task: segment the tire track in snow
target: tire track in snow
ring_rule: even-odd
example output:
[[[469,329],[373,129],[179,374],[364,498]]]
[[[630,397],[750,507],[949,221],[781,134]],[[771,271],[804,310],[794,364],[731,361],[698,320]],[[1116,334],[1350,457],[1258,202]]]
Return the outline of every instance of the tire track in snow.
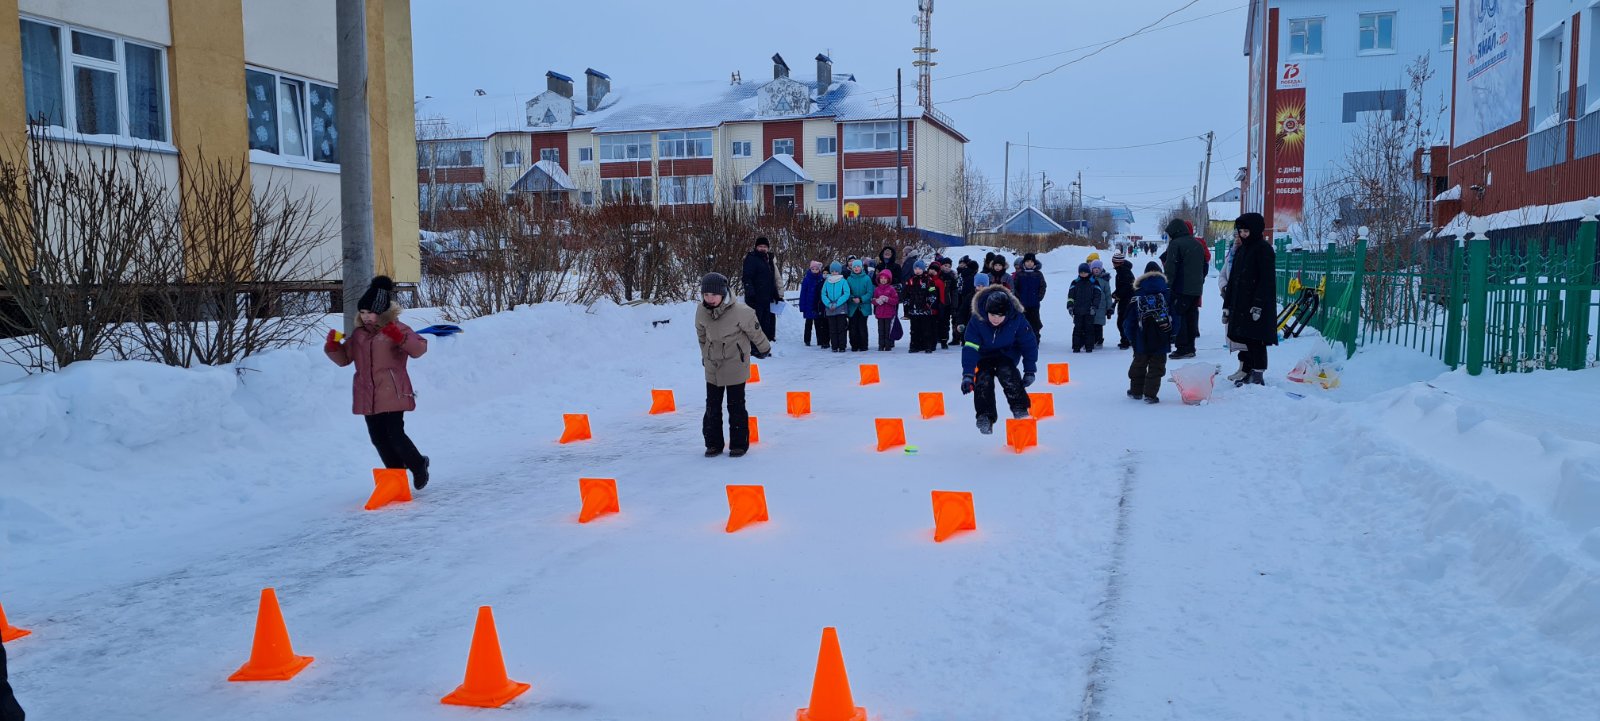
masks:
[[[1125,561],[1125,550],[1129,529],[1130,497],[1136,470],[1136,455],[1131,449],[1125,453],[1121,466],[1121,474],[1117,505],[1117,518],[1113,540],[1110,569],[1107,575],[1105,593],[1094,614],[1100,641],[1091,661],[1085,680],[1083,698],[1080,708],[1079,721],[1094,721],[1100,718],[1099,701],[1109,682],[1109,656],[1116,643],[1115,624],[1121,607],[1123,566]]]

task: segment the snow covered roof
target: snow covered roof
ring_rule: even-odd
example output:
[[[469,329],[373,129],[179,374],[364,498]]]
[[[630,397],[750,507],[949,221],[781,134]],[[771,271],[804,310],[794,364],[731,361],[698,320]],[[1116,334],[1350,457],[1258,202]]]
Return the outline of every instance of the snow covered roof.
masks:
[[[592,129],[595,133],[638,132],[678,129],[711,128],[727,123],[806,118],[832,118],[842,122],[894,119],[897,111],[895,88],[865,89],[848,74],[836,73],[830,86],[818,89],[815,79],[784,78],[804,86],[809,91],[810,111],[791,115],[763,115],[760,111],[760,90],[774,81],[731,84],[726,80],[682,82],[645,86],[621,86],[611,89],[595,111],[585,112],[584,98],[574,98],[576,112],[572,129]],[[424,98],[417,103],[417,116],[423,119],[440,118],[451,133],[442,137],[478,138],[501,132],[531,132],[566,128],[531,128],[527,123],[526,104],[546,91]],[[901,112],[906,119],[920,118],[925,114],[914,98],[907,98]]]
[[[743,183],[757,185],[783,185],[812,183],[813,181],[790,154],[775,154],[759,165],[743,178]]]
[[[1019,210],[996,227],[993,232],[1012,234],[1043,234],[1068,233],[1067,229],[1033,206],[1029,205]]]
[[[513,184],[511,190],[518,192],[556,192],[573,191],[577,189],[570,177],[554,160],[539,160]]]
[[[1462,237],[1468,232],[1484,233],[1541,224],[1575,220],[1594,215],[1600,215],[1600,196],[1595,196],[1582,200],[1550,205],[1530,206],[1484,216],[1471,216],[1462,212],[1439,230],[1439,235]]]

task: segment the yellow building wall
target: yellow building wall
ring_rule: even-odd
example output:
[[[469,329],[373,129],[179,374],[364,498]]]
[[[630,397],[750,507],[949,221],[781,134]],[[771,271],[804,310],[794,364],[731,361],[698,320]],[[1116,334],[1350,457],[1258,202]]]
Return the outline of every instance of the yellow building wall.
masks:
[[[964,146],[960,141],[924,120],[918,119],[916,123],[914,152],[916,172],[915,184],[911,189],[916,198],[916,225],[921,229],[958,236],[961,232],[956,187],[964,159]]]
[[[538,158],[532,157],[532,140],[528,133],[517,132],[515,133],[498,133],[490,136],[485,145],[485,190],[501,196],[510,191],[511,186],[530,168]],[[507,165],[503,162],[505,151],[521,151],[521,163],[516,165]]]
[[[387,242],[392,248],[389,271],[392,277],[401,282],[414,282],[420,279],[419,220],[414,103],[413,63],[410,0],[382,0],[385,9],[383,26],[379,34],[387,50],[383,70],[386,80],[387,113],[373,122],[373,143],[386,142],[388,150],[388,181],[384,190],[389,200],[390,234]]]
[[[15,23],[0,27],[0,107],[7,110],[0,114],[0,153],[9,153],[21,148],[25,139],[25,101],[20,44],[20,29]],[[7,18],[14,16],[18,10],[17,0],[0,0],[0,17]]]
[[[763,142],[763,126],[760,122],[728,123],[721,126],[719,144],[714,153],[714,169],[719,201],[733,202],[732,188],[763,162],[761,149]],[[749,141],[752,147],[752,156],[747,158],[732,158],[732,144],[737,141]],[[763,195],[758,189],[752,189],[752,200],[750,208],[760,208]]]
[[[837,183],[838,155],[818,155],[817,150],[817,137],[837,137],[837,124],[831,119],[809,119],[804,123],[802,157],[802,166],[806,173],[814,182],[805,188],[806,203],[803,207],[808,212],[834,219],[838,214],[838,200],[817,200],[817,184],[826,183]]]
[[[568,172],[574,184],[579,190],[579,196],[572,199],[574,203],[581,203],[581,192],[591,192],[597,206],[600,201],[600,179],[598,159],[599,155],[598,144],[594,134],[587,130],[576,130],[567,133],[568,145],[566,152],[569,159]],[[589,148],[591,153],[591,161],[587,163],[579,162],[581,148]]]

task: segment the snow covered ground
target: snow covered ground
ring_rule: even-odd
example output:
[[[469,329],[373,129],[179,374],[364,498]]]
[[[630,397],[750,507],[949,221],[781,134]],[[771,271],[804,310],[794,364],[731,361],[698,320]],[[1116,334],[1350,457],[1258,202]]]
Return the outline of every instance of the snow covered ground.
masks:
[[[1072,384],[1030,389],[1055,393],[1058,417],[1040,421],[1041,447],[1019,456],[972,428],[970,400],[959,395],[958,352],[829,354],[800,346],[798,312],[781,316],[778,349],[749,395],[763,438],[746,459],[700,457],[701,378],[689,304],[675,307],[537,307],[472,322],[412,365],[421,407],[407,426],[434,464],[434,483],[410,505],[362,513],[375,457],[349,407],[348,372],[325,361],[317,345],[251,359],[238,368],[187,371],[140,364],[78,364],[60,374],[0,384],[0,600],[12,623],[35,632],[6,646],[21,702],[38,719],[453,719],[476,713],[437,704],[461,679],[476,606],[493,604],[510,674],[534,688],[509,707],[508,716],[600,721],[788,718],[807,700],[820,628],[837,625],[857,702],[883,721],[1086,719],[1594,719],[1600,688],[1600,370],[1472,378],[1400,348],[1370,348],[1345,365],[1344,385],[1330,392],[1284,381],[1283,374],[1319,341],[1305,337],[1273,350],[1269,388],[1219,388],[1209,406],[1183,407],[1170,384],[1155,408],[1126,400],[1126,353],[1069,354],[1062,297],[1084,249],[1065,248],[1044,257],[1050,280],[1043,362],[1072,362]],[[258,592],[275,585],[297,651],[318,659],[292,682],[231,685],[224,680],[248,655]],[[972,490],[980,530],[934,545],[929,490]],[[765,483],[773,521],[732,535],[723,533],[726,483]],[[578,477],[616,477],[623,513],[579,526]],[[917,455],[873,452],[872,418],[903,416]],[[1201,361],[1226,365],[1214,291],[1208,288]],[[590,413],[595,441],[556,444],[563,412]],[[948,417],[919,420],[917,392],[945,391]],[[676,389],[678,414],[647,416],[650,388]],[[812,391],[814,416],[784,416],[785,390]],[[883,384],[856,385],[861,362],[881,364]]]

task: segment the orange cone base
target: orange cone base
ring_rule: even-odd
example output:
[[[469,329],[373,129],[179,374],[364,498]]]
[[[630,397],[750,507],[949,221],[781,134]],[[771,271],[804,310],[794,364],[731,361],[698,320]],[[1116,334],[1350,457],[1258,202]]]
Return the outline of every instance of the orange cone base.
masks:
[[[862,707],[855,707],[854,712],[848,719],[843,719],[838,721],[868,721],[866,709]],[[836,721],[833,719],[819,719],[811,716],[808,709],[798,709],[796,719],[798,721]]]
[[[0,628],[0,642],[10,642],[27,636],[33,634],[30,630],[13,627],[8,627]]]
[[[530,684],[507,680],[506,686],[491,693],[467,691],[465,683],[455,691],[441,699],[442,704],[488,708],[497,708],[503,706],[531,688]]]
[[[563,444],[593,439],[587,414],[565,414],[563,417],[564,431],[558,443]]]
[[[280,667],[269,669],[251,669],[248,663],[227,679],[231,682],[282,681],[291,679],[302,671],[314,661],[314,657],[306,656],[294,656],[292,662]]]
[[[364,510],[371,511],[376,510],[392,503],[404,503],[413,501],[410,483],[405,469],[384,469],[373,469],[375,489],[364,506]]]

